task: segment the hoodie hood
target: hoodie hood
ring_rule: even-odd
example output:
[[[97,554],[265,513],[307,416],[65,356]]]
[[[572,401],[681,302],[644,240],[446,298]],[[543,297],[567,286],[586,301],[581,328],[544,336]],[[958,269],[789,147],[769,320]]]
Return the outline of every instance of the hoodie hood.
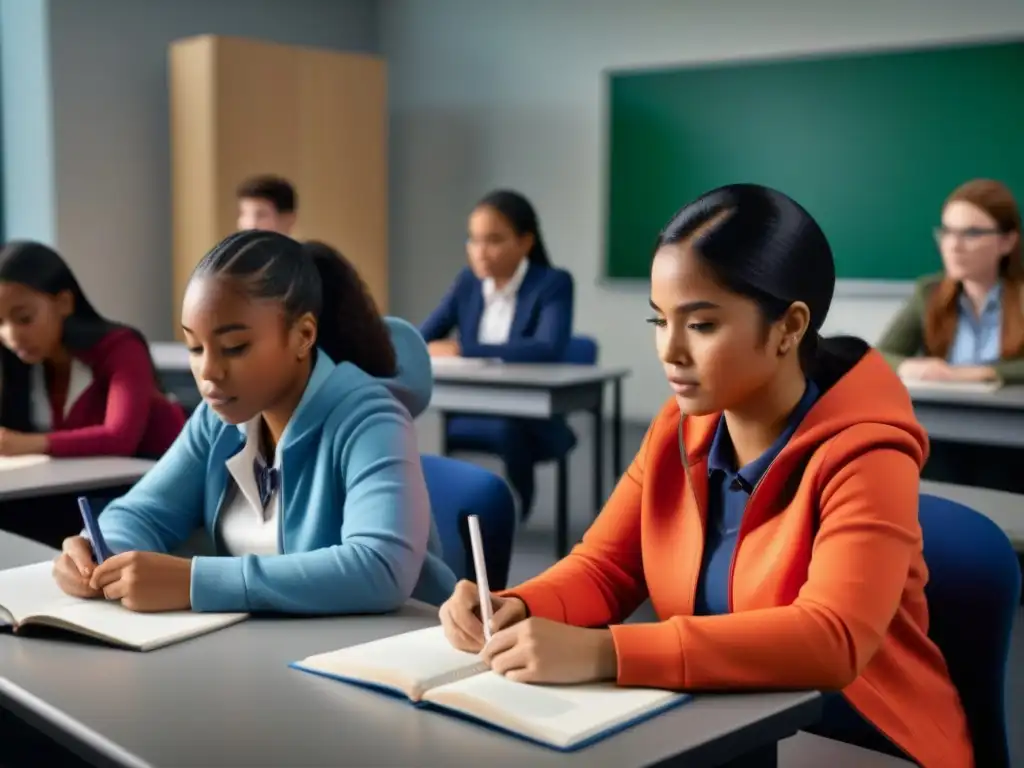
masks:
[[[392,344],[396,352],[397,372],[393,378],[380,379],[397,399],[407,408],[414,419],[424,412],[429,405],[432,395],[433,377],[429,353],[426,343],[416,327],[404,320],[390,316],[383,319],[390,333]]]
[[[902,450],[923,468],[928,452],[927,432],[917,420],[909,392],[882,355],[862,340],[852,337],[837,337],[820,341],[817,367],[812,378],[823,391],[775,462],[789,465],[792,472],[824,443],[844,431],[860,427],[870,427],[872,431],[870,442]],[[707,456],[721,413],[698,417],[688,417],[683,420],[683,443],[686,448],[687,462],[691,464]]]

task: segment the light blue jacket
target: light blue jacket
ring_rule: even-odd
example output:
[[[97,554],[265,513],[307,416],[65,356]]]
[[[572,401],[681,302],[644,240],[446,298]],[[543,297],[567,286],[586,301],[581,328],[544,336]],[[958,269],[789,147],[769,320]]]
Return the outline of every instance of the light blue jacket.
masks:
[[[437,605],[451,595],[456,578],[444,562],[423,476],[412,421],[430,402],[432,379],[428,352],[417,330],[403,321],[387,318],[400,367],[395,379],[375,379],[350,363],[335,364],[320,351],[307,388],[279,443],[280,484],[279,544],[282,555],[200,556],[192,560],[191,603],[195,611],[264,611],[298,613],[345,613],[384,612],[397,609],[411,596]],[[98,520],[109,547],[116,552],[132,550],[172,552],[202,525],[217,543],[218,518],[231,478],[224,462],[244,447],[245,431],[224,423],[203,403],[168,452],[127,495],[109,504]]]

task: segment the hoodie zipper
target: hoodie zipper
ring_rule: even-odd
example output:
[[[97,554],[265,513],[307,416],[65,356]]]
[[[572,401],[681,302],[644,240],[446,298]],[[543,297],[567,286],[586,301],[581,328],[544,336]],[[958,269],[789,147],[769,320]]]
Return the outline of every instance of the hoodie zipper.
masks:
[[[736,535],[736,542],[731,556],[727,587],[727,602],[729,613],[734,612],[733,597],[733,583],[736,559],[747,521],[747,511],[751,506],[757,492],[766,477],[782,453],[781,451],[769,464],[752,489],[743,513],[740,525]],[[687,486],[698,512],[701,528],[702,541],[706,541],[706,531],[705,518],[702,512],[701,505],[693,486],[691,471],[683,439],[683,422],[685,417],[681,417],[678,429],[678,441],[681,463],[684,470]],[[697,593],[699,582],[699,577],[694,583],[691,599],[692,605],[696,605]],[[707,554],[702,550],[701,560]],[[698,561],[698,574],[702,565]]]

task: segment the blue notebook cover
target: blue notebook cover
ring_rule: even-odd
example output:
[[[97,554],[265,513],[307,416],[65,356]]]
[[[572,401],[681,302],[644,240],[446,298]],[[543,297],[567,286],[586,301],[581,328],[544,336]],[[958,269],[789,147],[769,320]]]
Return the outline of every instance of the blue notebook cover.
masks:
[[[305,666],[300,662],[292,662],[289,667],[317,676],[376,691],[392,697],[401,698],[418,708],[440,712],[452,717],[487,728],[545,748],[561,752],[573,752],[578,751],[690,701],[692,697],[688,694],[678,693],[658,707],[626,720],[617,723],[589,737],[565,747],[548,742],[496,724],[486,719],[432,701],[413,701],[400,689],[362,679],[344,676]]]

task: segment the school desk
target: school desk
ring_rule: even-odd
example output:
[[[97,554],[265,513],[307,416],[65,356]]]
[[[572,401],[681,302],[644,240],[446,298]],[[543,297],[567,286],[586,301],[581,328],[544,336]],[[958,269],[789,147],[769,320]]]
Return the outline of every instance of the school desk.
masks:
[[[57,459],[49,458],[38,463],[14,464],[5,468],[4,460],[0,458],[0,502],[53,496],[72,493],[92,493],[105,489],[129,486],[139,480],[156,462],[134,458],[103,457]]]
[[[917,418],[927,430],[931,439],[996,446],[1024,447],[1024,385],[1006,386],[991,393],[981,392],[909,388]]]
[[[820,717],[821,696],[813,691],[696,696],[693,701],[575,753],[559,753],[441,714],[421,711],[401,699],[299,672],[286,665],[309,655],[435,624],[437,610],[412,602],[395,615],[334,618],[255,618],[224,630],[150,653],[123,651],[53,635],[32,637],[0,635],[0,705],[48,737],[96,765],[128,768],[214,765],[258,767],[267,766],[473,765],[560,768],[607,765],[625,768],[683,763],[687,766],[724,766],[753,751],[767,750]],[[53,557],[55,551],[7,534],[0,534],[0,567],[11,567]]]

